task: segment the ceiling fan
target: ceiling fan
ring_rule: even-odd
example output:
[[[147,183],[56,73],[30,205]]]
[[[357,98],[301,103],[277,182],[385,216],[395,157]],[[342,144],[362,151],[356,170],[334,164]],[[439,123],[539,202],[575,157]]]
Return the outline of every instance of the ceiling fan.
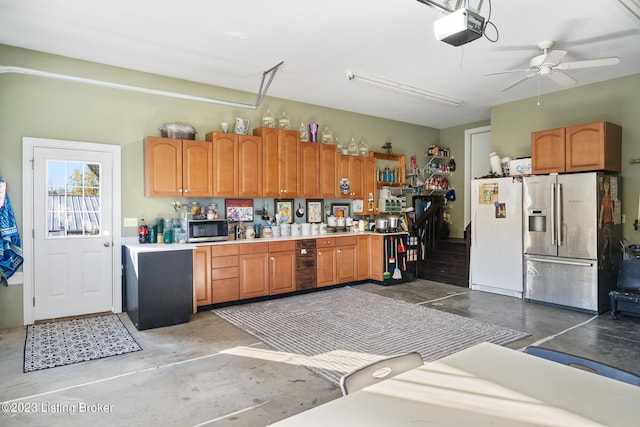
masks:
[[[527,74],[519,79],[500,89],[500,92],[507,90],[521,83],[534,76],[547,76],[560,85],[565,86],[571,86],[577,83],[575,79],[562,71],[566,70],[604,66],[619,64],[620,60],[618,57],[613,57],[587,60],[567,62],[561,62],[562,58],[567,54],[567,51],[561,50],[552,50],[554,41],[546,40],[539,43],[538,47],[543,50],[543,53],[531,59],[528,69],[509,70],[489,73],[485,76],[512,73],[526,72]]]

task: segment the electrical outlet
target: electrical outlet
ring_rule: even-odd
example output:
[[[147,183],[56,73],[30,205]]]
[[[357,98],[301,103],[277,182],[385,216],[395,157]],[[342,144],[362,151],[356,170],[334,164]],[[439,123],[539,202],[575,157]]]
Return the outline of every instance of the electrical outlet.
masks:
[[[138,218],[124,218],[123,221],[123,226],[126,227],[137,227],[138,220],[136,219]]]
[[[626,216],[627,215],[623,214],[621,220],[623,224],[626,222]]]

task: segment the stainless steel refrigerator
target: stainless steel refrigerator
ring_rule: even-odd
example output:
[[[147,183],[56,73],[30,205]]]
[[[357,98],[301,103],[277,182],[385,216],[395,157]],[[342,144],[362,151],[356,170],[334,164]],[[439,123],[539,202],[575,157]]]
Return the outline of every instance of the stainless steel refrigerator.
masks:
[[[524,233],[523,244],[525,275],[525,299],[563,306],[594,313],[602,313],[610,309],[608,292],[615,287],[622,254],[620,242],[622,238],[621,178],[616,175],[610,175],[599,172],[525,177],[523,181],[523,221]]]

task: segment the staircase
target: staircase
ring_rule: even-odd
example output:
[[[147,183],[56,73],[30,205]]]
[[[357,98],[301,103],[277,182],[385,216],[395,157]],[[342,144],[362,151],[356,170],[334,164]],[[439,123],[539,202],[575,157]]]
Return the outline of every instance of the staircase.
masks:
[[[428,203],[428,208],[422,212],[412,225],[412,232],[417,235],[420,243],[420,248],[418,260],[418,278],[464,287],[468,287],[469,277],[469,254],[471,230],[469,226],[465,231],[466,239],[448,239],[448,225],[444,223],[443,217],[444,201],[441,196],[427,196],[422,199]],[[416,202],[414,196],[414,208]]]
[[[433,249],[428,254],[425,260],[420,263],[419,277],[423,279],[464,287],[468,287],[469,281],[469,266],[467,244],[466,239],[447,239],[436,241]]]

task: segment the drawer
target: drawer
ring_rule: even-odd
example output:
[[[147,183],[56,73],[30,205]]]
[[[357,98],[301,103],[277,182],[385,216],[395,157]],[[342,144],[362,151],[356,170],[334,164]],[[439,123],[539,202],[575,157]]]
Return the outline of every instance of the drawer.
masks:
[[[269,252],[269,242],[264,242],[262,243],[239,244],[239,251],[240,255],[243,255],[259,253],[265,253]]]
[[[334,247],[336,244],[336,238],[320,238],[316,240],[316,246],[317,248],[330,247]]]
[[[311,269],[311,268],[315,269],[317,265],[317,259],[315,254],[313,258],[296,258],[296,270],[302,270]]]
[[[340,237],[336,237],[336,246],[347,246],[356,245],[357,243],[357,236],[342,236]]]
[[[211,277],[213,281],[214,280],[232,278],[239,278],[239,266],[234,267],[229,267],[212,269]]]
[[[211,253],[212,257],[224,256],[233,255],[238,255],[239,251],[239,244],[227,244],[223,245],[211,245]]]
[[[295,251],[296,247],[295,241],[291,240],[287,241],[285,241],[269,242],[268,251],[271,252]]]
[[[316,247],[316,239],[306,239],[302,240],[296,240],[296,248],[297,250],[302,249],[315,249]]]
[[[215,303],[226,302],[231,301],[235,301],[239,299],[239,278],[230,278],[228,279],[212,280],[212,302]]]
[[[211,265],[213,269],[219,268],[230,267],[238,267],[238,256],[233,256],[223,256],[213,257],[211,261]]]

